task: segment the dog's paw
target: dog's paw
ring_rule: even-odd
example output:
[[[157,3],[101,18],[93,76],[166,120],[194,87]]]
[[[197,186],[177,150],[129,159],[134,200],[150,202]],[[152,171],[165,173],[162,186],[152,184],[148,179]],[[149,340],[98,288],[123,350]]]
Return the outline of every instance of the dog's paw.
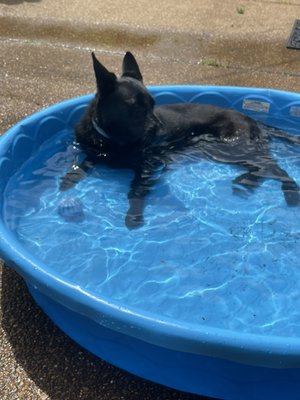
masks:
[[[125,220],[125,223],[128,229],[135,229],[139,228],[144,225],[144,220],[143,215],[139,214],[135,214],[127,213]]]
[[[298,206],[300,203],[299,187],[298,186],[295,182],[284,182],[282,185],[282,189],[284,194],[285,200],[288,206],[293,207]]]
[[[75,182],[69,179],[68,179],[67,175],[60,179],[59,185],[59,189],[61,192],[66,191],[70,189],[75,186]]]
[[[232,192],[234,195],[239,197],[243,199],[248,199],[253,193],[253,188],[247,187],[242,185],[234,184],[232,186]]]
[[[293,191],[284,191],[284,195],[287,205],[291,207],[295,207],[299,205],[300,203],[300,201],[299,192]]]
[[[68,172],[62,177],[60,179],[59,190],[61,191],[65,191],[70,189],[74,187],[79,182],[85,178],[87,174],[86,173],[84,169],[84,168],[77,166],[72,166],[72,170]]]
[[[79,171],[75,170],[77,171],[72,171],[67,173],[67,174],[60,178],[59,190],[61,191],[65,191],[70,189],[74,187],[80,180],[84,178],[85,174],[78,170]]]

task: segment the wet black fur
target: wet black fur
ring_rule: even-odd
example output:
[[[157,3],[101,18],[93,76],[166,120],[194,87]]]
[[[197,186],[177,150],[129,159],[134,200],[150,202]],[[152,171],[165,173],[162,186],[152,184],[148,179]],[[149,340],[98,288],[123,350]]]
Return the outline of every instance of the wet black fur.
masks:
[[[161,174],[166,168],[173,154],[190,148],[199,152],[199,157],[204,156],[216,161],[239,165],[245,168],[245,172],[233,180],[234,192],[239,193],[240,189],[252,190],[260,185],[263,179],[270,178],[280,181],[286,202],[290,206],[299,205],[299,188],[295,181],[282,169],[272,157],[269,150],[269,139],[254,120],[236,111],[208,105],[192,104],[180,104],[156,106],[152,97],[144,85],[139,66],[131,53],[127,52],[123,61],[121,78],[117,78],[114,73],[108,71],[92,53],[97,86],[97,92],[76,128],[76,139],[86,154],[86,159],[79,165],[75,165],[61,180],[60,189],[65,190],[71,187],[84,177],[91,166],[95,163],[104,163],[115,168],[133,168],[134,176],[128,194],[129,206],[125,220],[127,228],[135,228],[143,224],[143,215],[145,198]],[[281,132],[277,136],[299,144],[298,139]],[[98,132],[99,127],[109,138],[105,137]]]

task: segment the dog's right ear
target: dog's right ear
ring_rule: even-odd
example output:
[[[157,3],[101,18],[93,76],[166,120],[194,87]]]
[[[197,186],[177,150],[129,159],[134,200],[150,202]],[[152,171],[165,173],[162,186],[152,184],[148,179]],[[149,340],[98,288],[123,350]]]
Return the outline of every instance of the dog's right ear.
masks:
[[[94,53],[93,51],[92,54],[93,64],[95,75],[98,91],[100,95],[104,95],[112,91],[114,88],[117,78],[115,74],[109,71],[99,62]]]
[[[138,80],[143,83],[143,78],[141,73],[137,62],[134,56],[129,52],[127,52],[124,57],[122,65],[122,77],[130,77]]]

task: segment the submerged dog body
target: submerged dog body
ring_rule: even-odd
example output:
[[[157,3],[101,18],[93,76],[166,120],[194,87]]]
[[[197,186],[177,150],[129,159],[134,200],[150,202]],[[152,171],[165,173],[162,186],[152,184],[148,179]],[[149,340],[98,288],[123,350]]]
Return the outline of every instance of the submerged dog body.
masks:
[[[233,180],[234,191],[238,193],[243,187],[249,191],[259,186],[265,177],[279,180],[287,203],[291,207],[299,204],[299,188],[295,181],[282,169],[272,157],[269,150],[269,138],[254,120],[234,110],[214,106],[198,104],[180,104],[156,106],[152,97],[143,84],[142,76],[138,65],[132,54],[128,52],[124,57],[121,76],[119,79],[102,65],[93,54],[93,62],[97,85],[97,92],[76,128],[76,141],[80,144],[86,155],[85,160],[79,165],[73,165],[72,170],[61,179],[60,190],[66,190],[84,178],[90,167],[96,163],[104,163],[115,168],[131,168],[135,172],[128,194],[129,206],[125,221],[128,228],[136,228],[142,224],[145,199],[151,189],[166,168],[171,158],[178,152],[191,148],[202,156],[221,162],[240,165],[247,171]],[[281,132],[278,136],[299,144],[298,139]]]

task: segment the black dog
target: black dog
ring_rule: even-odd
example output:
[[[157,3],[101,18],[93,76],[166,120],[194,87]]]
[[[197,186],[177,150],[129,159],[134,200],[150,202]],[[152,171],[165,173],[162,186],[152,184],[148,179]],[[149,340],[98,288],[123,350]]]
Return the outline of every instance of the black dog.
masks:
[[[61,180],[60,190],[65,190],[71,187],[84,177],[89,168],[96,163],[104,163],[115,168],[129,167],[135,171],[128,194],[129,206],[125,221],[128,228],[136,228],[142,224],[145,198],[161,174],[165,170],[170,159],[177,152],[191,148],[200,154],[216,161],[240,165],[247,171],[235,178],[233,188],[237,192],[242,188],[249,190],[256,188],[266,177],[280,181],[286,202],[291,207],[299,204],[299,188],[295,181],[278,165],[269,152],[269,138],[253,119],[236,111],[208,105],[192,104],[182,104],[155,106],[154,100],[143,84],[143,79],[136,60],[131,53],[127,52],[123,60],[122,75],[119,79],[99,62],[93,53],[93,63],[97,85],[97,93],[76,129],[76,141],[80,144],[86,155],[86,159],[79,165],[75,165]],[[279,131],[274,135],[299,144],[299,139]]]

